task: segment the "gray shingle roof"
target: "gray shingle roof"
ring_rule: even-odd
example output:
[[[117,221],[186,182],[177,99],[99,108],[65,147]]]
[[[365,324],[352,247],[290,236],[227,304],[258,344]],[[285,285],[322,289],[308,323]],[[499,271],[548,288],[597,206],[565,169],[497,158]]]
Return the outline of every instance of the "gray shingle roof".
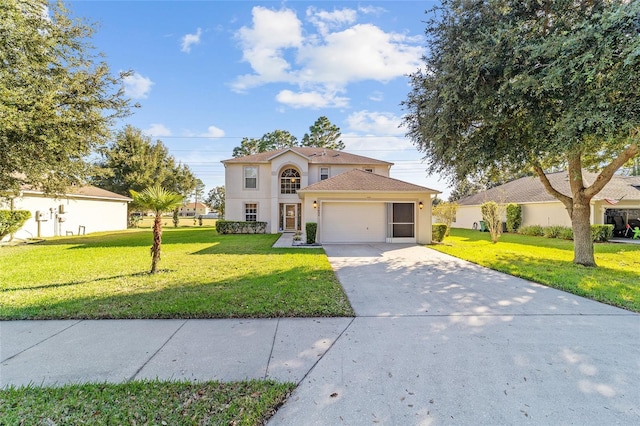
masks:
[[[547,192],[537,176],[521,178],[459,200],[458,205],[479,205],[487,201],[494,201],[502,203],[552,202],[558,200]],[[610,182],[593,199],[600,200],[607,199],[618,200],[624,197],[625,200],[640,200],[640,177],[614,175]],[[549,180],[555,189],[566,195],[571,196],[568,173],[566,171],[547,174]],[[583,177],[586,187],[596,180],[598,173],[583,172]]]
[[[343,151],[334,150],[322,148],[308,147],[293,147],[277,150],[264,152],[252,155],[228,159],[221,162],[226,163],[267,163],[272,159],[290,150],[308,159],[309,163],[314,164],[351,164],[358,165],[362,164],[373,165],[392,165],[393,163],[383,161],[371,158],[348,153]]]
[[[357,169],[354,169],[308,186],[298,191],[302,193],[309,192],[335,192],[342,191],[346,192],[361,191],[384,192],[424,192],[439,193],[439,191],[410,183],[387,177]]]

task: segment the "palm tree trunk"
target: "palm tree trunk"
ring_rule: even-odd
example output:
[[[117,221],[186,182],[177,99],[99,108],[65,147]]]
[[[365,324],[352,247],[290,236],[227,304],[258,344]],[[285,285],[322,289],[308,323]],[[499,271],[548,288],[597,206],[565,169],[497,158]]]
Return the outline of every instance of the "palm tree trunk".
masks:
[[[161,254],[162,225],[161,216],[161,212],[156,212],[153,228],[153,244],[151,249],[152,259],[151,271],[149,272],[152,274],[156,273],[157,269],[157,265],[160,260]]]

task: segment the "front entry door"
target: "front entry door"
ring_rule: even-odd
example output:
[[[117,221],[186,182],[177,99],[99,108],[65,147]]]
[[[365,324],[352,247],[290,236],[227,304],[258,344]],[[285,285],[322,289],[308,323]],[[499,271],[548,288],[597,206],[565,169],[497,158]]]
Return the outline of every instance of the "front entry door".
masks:
[[[297,231],[297,204],[285,204],[285,231]]]

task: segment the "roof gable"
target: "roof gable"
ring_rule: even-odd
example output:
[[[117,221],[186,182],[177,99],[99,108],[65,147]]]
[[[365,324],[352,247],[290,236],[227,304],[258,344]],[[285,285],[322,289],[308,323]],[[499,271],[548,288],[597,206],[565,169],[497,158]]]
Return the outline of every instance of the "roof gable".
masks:
[[[343,191],[347,192],[360,191],[383,192],[422,192],[439,193],[439,191],[421,186],[358,169],[354,169],[308,186],[298,191],[299,193],[312,192],[332,192]]]

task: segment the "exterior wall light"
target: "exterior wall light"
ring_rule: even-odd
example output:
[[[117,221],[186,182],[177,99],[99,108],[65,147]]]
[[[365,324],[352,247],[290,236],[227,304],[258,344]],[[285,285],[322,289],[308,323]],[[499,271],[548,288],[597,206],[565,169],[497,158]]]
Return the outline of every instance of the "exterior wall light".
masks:
[[[419,204],[419,209],[423,209],[424,207],[424,205],[422,201],[420,201]]]
[[[315,199],[313,202],[313,208],[316,209],[317,207],[317,202]]]

